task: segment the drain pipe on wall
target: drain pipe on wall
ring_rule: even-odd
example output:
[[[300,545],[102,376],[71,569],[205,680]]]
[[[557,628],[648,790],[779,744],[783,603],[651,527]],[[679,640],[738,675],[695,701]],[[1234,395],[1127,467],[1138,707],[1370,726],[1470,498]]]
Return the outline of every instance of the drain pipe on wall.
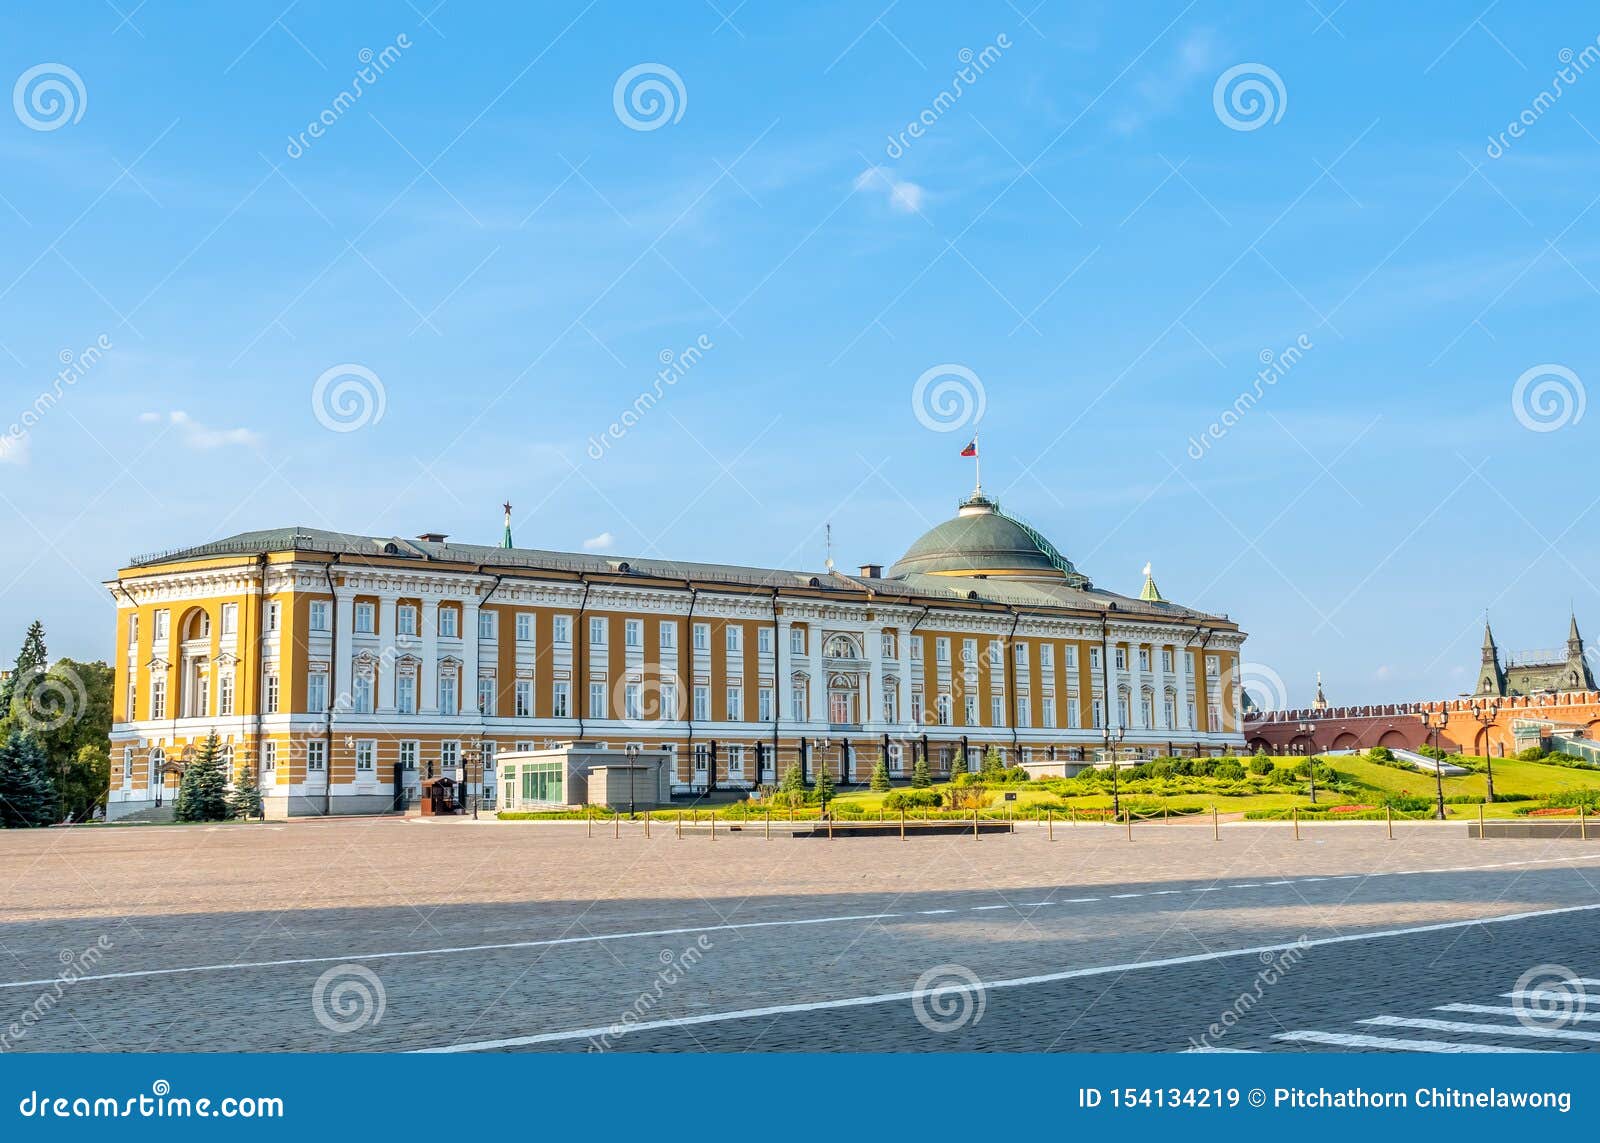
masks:
[[[689,691],[686,696],[687,732],[686,750],[688,770],[687,784],[692,791],[694,783],[694,763],[693,754],[694,726],[693,687],[694,669],[693,618],[698,598],[698,589],[689,579],[684,584],[691,594],[691,600],[686,619],[686,630],[684,634],[688,642],[679,644],[679,659],[680,665],[686,652],[689,659]]]
[[[1013,752],[1012,765],[1020,765],[1020,747],[1017,720],[1017,696],[1015,665],[1015,638],[1022,616],[1022,611],[1012,609],[1013,623],[1007,640],[1005,668],[1008,694],[1011,708],[1010,717]]]
[[[587,636],[584,626],[584,618],[591,587],[591,583],[587,577],[587,573],[579,573],[579,579],[585,585],[576,620],[576,629],[573,633],[574,646],[577,650],[578,667],[574,672],[574,684],[580,688],[572,694],[572,700],[578,712],[578,740],[582,741],[585,733],[584,702],[587,692],[587,679],[588,657]]]
[[[333,678],[337,679],[337,667],[339,651],[338,633],[339,627],[338,599],[333,580],[333,567],[340,563],[340,554],[335,552],[330,563],[325,565],[324,572],[331,599],[330,613],[331,639],[330,666]],[[338,698],[334,695],[325,716],[325,777],[324,816],[331,816],[331,795],[334,749],[333,736],[333,719]]]
[[[779,589],[774,587],[772,593],[774,673],[773,682],[772,773],[775,784],[781,781],[779,770],[779,727],[781,719],[781,700],[784,690],[781,666],[783,653],[780,636],[779,621]],[[757,782],[759,786],[760,778],[758,765]]]

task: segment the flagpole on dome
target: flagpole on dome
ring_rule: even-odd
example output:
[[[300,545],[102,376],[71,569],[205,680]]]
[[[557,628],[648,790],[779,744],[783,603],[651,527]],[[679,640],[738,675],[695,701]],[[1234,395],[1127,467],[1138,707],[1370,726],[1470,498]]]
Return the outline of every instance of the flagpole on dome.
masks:
[[[975,428],[971,442],[961,451],[961,456],[975,458],[975,483],[974,496],[981,496],[981,461],[978,444],[978,433]]]

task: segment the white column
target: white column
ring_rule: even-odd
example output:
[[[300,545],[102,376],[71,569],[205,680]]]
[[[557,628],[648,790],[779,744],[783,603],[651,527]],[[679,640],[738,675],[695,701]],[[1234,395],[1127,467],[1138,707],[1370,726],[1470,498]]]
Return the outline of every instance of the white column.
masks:
[[[884,675],[882,655],[882,627],[869,627],[865,633],[868,668],[862,714],[863,723],[877,723],[882,715],[881,691]]]
[[[1101,681],[1105,691],[1102,698],[1105,724],[1107,728],[1114,732],[1121,727],[1121,710],[1118,694],[1120,681],[1119,674],[1116,670],[1115,649],[1115,639],[1109,628],[1105,634],[1102,650],[1104,669]]]
[[[826,723],[829,719],[826,682],[822,660],[822,638],[820,626],[812,622],[807,628],[807,652],[810,677],[809,718],[810,723]]]
[[[471,714],[477,712],[479,669],[479,607],[477,599],[462,602],[461,611],[463,660],[460,701],[460,709],[463,714]]]
[[[396,711],[397,701],[398,656],[397,647],[397,595],[383,592],[380,596],[379,612],[380,656],[378,680],[378,692],[375,696],[378,714],[392,714]]]
[[[420,635],[421,665],[418,683],[418,712],[423,715],[437,715],[439,710],[438,699],[438,601],[434,598],[423,598],[421,608],[419,631]]]
[[[1143,644],[1136,638],[1129,646],[1130,702],[1130,720],[1134,729],[1145,730],[1149,729],[1144,713],[1142,700],[1145,676],[1140,664],[1140,654]]]
[[[1154,697],[1152,711],[1156,726],[1169,732],[1173,729],[1164,722],[1165,714],[1166,674],[1164,664],[1165,644],[1153,643],[1151,647]],[[1174,711],[1174,724],[1177,719]]]
[[[910,702],[912,679],[911,641],[915,636],[906,625],[897,628],[897,646],[899,661],[899,682],[896,701],[898,722],[902,725],[908,724],[911,716],[911,707]],[[909,766],[909,759],[904,765]]]
[[[353,704],[353,689],[352,670],[354,650],[354,592],[348,589],[340,587],[335,589],[336,633],[336,656],[333,665],[334,703],[340,709],[349,709]]]
[[[1194,727],[1189,715],[1189,707],[1193,699],[1193,674],[1191,666],[1191,651],[1187,644],[1177,649],[1178,688],[1179,687],[1177,716],[1179,729],[1185,732],[1193,733]]]
[[[775,717],[780,724],[790,722],[790,670],[786,665],[786,658],[789,654],[788,642],[790,638],[790,620],[781,614],[777,620],[774,633],[773,673],[774,709]],[[777,761],[775,756],[772,761],[776,769]]]

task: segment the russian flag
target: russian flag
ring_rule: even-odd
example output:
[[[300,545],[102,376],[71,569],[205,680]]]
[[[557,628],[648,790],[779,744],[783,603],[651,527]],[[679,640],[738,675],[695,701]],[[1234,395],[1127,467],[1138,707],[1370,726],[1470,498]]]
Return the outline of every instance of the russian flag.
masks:
[[[977,446],[977,439],[973,438],[960,454],[963,457],[975,457],[978,455]]]

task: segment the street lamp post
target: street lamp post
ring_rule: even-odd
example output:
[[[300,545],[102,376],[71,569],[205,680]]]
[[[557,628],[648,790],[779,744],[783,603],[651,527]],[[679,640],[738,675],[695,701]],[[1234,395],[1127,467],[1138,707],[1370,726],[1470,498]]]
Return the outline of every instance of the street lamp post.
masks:
[[[471,780],[472,769],[475,764],[479,766],[480,780],[481,785],[481,766],[483,743],[481,739],[470,742],[462,752],[462,795],[467,798],[471,789]],[[473,820],[477,820],[479,797],[472,793],[471,798]]]
[[[1470,705],[1471,713],[1483,728],[1486,769],[1486,801],[1492,804],[1495,800],[1495,795],[1492,762],[1492,751],[1489,743],[1488,728],[1496,722],[1500,706],[1498,698],[1488,703],[1474,702]]]
[[[628,761],[629,789],[629,816],[631,822],[635,814],[635,790],[636,772],[635,767],[640,754],[639,745],[630,743],[625,747],[625,755]]]
[[[1439,733],[1447,726],[1449,719],[1448,711],[1442,709],[1436,712],[1422,711],[1419,716],[1425,728],[1432,733],[1435,756],[1432,760],[1435,767],[1437,798],[1437,818],[1442,821],[1446,819],[1446,815],[1442,779],[1442,762],[1439,756]]]
[[[1110,759],[1112,778],[1113,810],[1114,818],[1120,816],[1120,805],[1118,775],[1119,763],[1112,745],[1114,741],[1119,748],[1127,733],[1127,728],[1119,725],[1114,734],[1108,725],[1104,729],[1105,750]]]
[[[1317,763],[1317,756],[1315,750],[1314,734],[1317,729],[1315,723],[1301,722],[1298,726],[1299,731],[1309,739],[1311,744],[1307,748],[1309,759],[1308,772],[1310,781],[1309,798],[1311,804],[1316,804],[1317,799],[1315,767]]]

